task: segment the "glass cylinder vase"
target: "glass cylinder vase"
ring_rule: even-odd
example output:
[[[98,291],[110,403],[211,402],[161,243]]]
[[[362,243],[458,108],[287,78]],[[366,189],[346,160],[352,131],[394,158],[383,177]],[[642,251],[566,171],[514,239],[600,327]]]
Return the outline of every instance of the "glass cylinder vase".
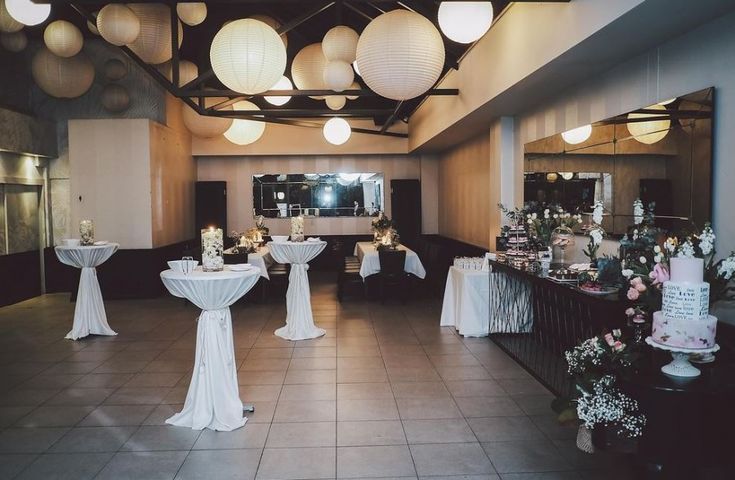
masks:
[[[202,256],[202,265],[203,271],[207,272],[222,271],[224,266],[223,249],[223,234],[222,229],[211,227],[208,229],[201,229]]]
[[[296,242],[304,242],[304,217],[299,215],[291,218],[291,241]]]
[[[92,220],[81,220],[79,229],[80,233],[80,241],[81,245],[85,245],[89,246],[94,244],[94,226]]]

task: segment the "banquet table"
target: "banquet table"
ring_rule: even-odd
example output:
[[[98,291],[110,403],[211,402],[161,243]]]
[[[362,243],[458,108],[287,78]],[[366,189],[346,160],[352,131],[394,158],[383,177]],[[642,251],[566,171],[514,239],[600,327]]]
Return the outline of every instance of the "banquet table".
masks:
[[[264,246],[259,247],[258,251],[253,253],[248,253],[248,263],[261,269],[260,276],[268,280],[269,280],[268,269],[274,262],[268,246],[264,244]],[[232,249],[228,249],[224,253],[231,253]]]
[[[489,335],[489,307],[490,271],[463,269],[453,266],[449,270],[444,295],[440,325],[455,327],[459,334],[468,337],[480,337]]]
[[[117,334],[108,324],[102,296],[96,274],[96,267],[108,260],[119,248],[119,243],[107,243],[102,245],[84,246],[55,246],[55,252],[59,260],[66,265],[81,269],[80,278],[77,295],[72,329],[65,338],[75,340],[85,337],[91,334],[113,336]]]
[[[287,315],[285,326],[278,329],[273,333],[279,337],[290,340],[301,340],[314,338],[324,335],[326,331],[315,326],[311,307],[309,282],[307,272],[309,267],[308,262],[320,254],[326,246],[326,241],[307,241],[301,242],[272,242],[268,244],[272,256],[278,263],[291,263],[291,271],[289,275],[289,284],[286,296]]]
[[[231,316],[229,306],[248,292],[258,282],[260,271],[254,268],[246,271],[232,271],[227,268],[219,272],[204,272],[198,268],[188,274],[171,270],[162,271],[160,275],[163,283],[172,295],[189,300],[202,310],[198,320],[194,369],[183,410],[166,420],[168,424],[200,430],[206,428],[219,431],[230,431],[243,426],[247,420],[243,415],[243,405],[239,396]]]
[[[380,263],[378,250],[372,242],[357,242],[355,246],[354,255],[357,256],[361,263],[359,275],[364,279],[371,275],[376,274],[380,272]],[[406,257],[404,271],[422,279],[426,277],[426,272],[422,263],[418,255],[414,251],[403,245],[399,245],[396,249],[406,251]]]

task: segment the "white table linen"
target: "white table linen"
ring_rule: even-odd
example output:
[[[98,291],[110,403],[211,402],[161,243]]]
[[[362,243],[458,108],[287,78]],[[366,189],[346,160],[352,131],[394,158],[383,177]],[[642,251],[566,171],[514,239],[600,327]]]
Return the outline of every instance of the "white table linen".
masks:
[[[248,253],[248,263],[261,269],[260,276],[268,280],[269,281],[268,268],[275,262],[270,254],[270,249],[266,246],[261,246],[257,252],[253,253]],[[232,248],[225,250],[225,253],[232,253]]]
[[[77,295],[72,329],[65,338],[75,340],[85,337],[91,334],[113,336],[117,334],[108,324],[102,296],[96,274],[96,266],[100,265],[109,259],[119,248],[119,243],[109,243],[104,245],[94,246],[55,246],[55,252],[59,260],[66,265],[81,269],[80,278]]]
[[[271,256],[278,262],[291,264],[291,269],[289,277],[289,284],[286,297],[287,310],[286,325],[276,330],[275,335],[288,340],[301,340],[314,338],[324,335],[326,331],[315,326],[310,301],[310,290],[307,271],[309,267],[308,262],[320,254],[326,246],[326,241],[305,241],[303,242],[269,242]]]
[[[200,268],[189,274],[167,270],[160,273],[163,283],[172,295],[189,300],[202,310],[198,322],[194,369],[183,410],[166,420],[167,424],[189,427],[196,430],[207,428],[220,431],[230,431],[243,426],[247,420],[243,415],[243,405],[239,396],[231,316],[229,306],[248,292],[259,280],[259,272],[254,269],[247,271],[230,271],[226,269],[220,272],[203,272]]]
[[[452,266],[449,270],[444,295],[440,324],[442,326],[454,326],[460,334],[467,337],[476,337],[487,336],[489,332],[489,308],[490,272],[474,270],[462,269]]]
[[[371,275],[376,274],[380,272],[380,263],[378,250],[372,242],[357,242],[355,246],[354,255],[357,256],[361,263],[359,275],[364,279]],[[403,245],[399,245],[396,249],[406,251],[406,257],[404,271],[422,279],[426,277],[426,272],[422,263],[418,255],[413,251]]]

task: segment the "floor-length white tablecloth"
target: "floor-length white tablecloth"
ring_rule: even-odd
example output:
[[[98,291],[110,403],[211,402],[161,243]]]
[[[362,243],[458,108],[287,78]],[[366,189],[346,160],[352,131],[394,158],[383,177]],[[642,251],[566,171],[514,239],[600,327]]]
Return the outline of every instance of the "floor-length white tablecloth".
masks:
[[[360,270],[360,274],[363,279],[369,276],[380,272],[380,263],[378,250],[372,242],[357,242],[355,246],[354,255],[357,256],[361,263]],[[398,245],[397,250],[406,250],[406,257],[404,271],[422,279],[426,277],[426,272],[422,263],[418,255],[413,251],[403,245]]]
[[[247,419],[243,415],[243,406],[239,396],[231,317],[229,306],[248,292],[259,280],[259,272],[255,269],[237,272],[226,270],[219,272],[205,272],[198,269],[189,274],[168,270],[161,272],[161,279],[171,294],[177,297],[186,298],[202,310],[198,320],[195,360],[192,377],[183,410],[165,421],[169,424],[188,427],[198,430],[206,428],[221,431],[231,431],[244,425]]]
[[[104,245],[92,246],[58,246],[54,248],[58,259],[64,264],[81,269],[72,330],[64,338],[75,340],[85,337],[91,334],[112,336],[117,335],[108,324],[102,296],[96,274],[96,266],[100,265],[109,259],[119,248],[119,243],[109,243]]]
[[[259,248],[257,252],[251,253],[248,254],[248,263],[261,269],[260,276],[266,279],[269,279],[268,268],[275,262],[270,254],[270,249],[264,245]],[[228,249],[224,253],[232,253],[232,249]]]
[[[462,269],[452,266],[448,273],[443,302],[440,324],[442,326],[454,326],[461,335],[469,337],[487,336],[489,332],[489,304],[490,272],[474,270]]]
[[[271,256],[278,262],[291,264],[291,271],[289,277],[289,284],[286,297],[287,309],[286,325],[276,330],[275,335],[288,340],[301,340],[314,338],[324,335],[326,331],[315,326],[311,309],[309,281],[307,272],[309,267],[308,262],[320,254],[326,246],[326,241],[305,241],[303,242],[269,242]]]

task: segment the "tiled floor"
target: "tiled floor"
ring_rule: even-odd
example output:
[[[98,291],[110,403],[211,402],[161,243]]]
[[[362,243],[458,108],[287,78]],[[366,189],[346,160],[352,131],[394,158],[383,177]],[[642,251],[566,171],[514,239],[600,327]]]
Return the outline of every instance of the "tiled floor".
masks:
[[[461,339],[450,328],[439,328],[440,303],[436,300],[387,305],[354,301],[336,302],[334,284],[312,274],[312,302],[317,323],[328,330],[325,338],[291,343],[272,335],[285,319],[284,305],[238,305],[232,308],[241,397],[257,406],[245,427],[233,432],[196,431],[165,425],[164,420],[182,407],[192,367],[197,309],[171,297],[152,300],[106,302],[110,323],[120,334],[116,337],[96,337],[74,342],[62,339],[70,327],[74,308],[65,295],[49,295],[0,310],[0,478],[39,479],[232,479],[423,478],[546,480],[621,478],[619,465],[607,455],[586,455],[575,450],[575,430],[558,426],[549,406],[552,396],[487,339]]]

